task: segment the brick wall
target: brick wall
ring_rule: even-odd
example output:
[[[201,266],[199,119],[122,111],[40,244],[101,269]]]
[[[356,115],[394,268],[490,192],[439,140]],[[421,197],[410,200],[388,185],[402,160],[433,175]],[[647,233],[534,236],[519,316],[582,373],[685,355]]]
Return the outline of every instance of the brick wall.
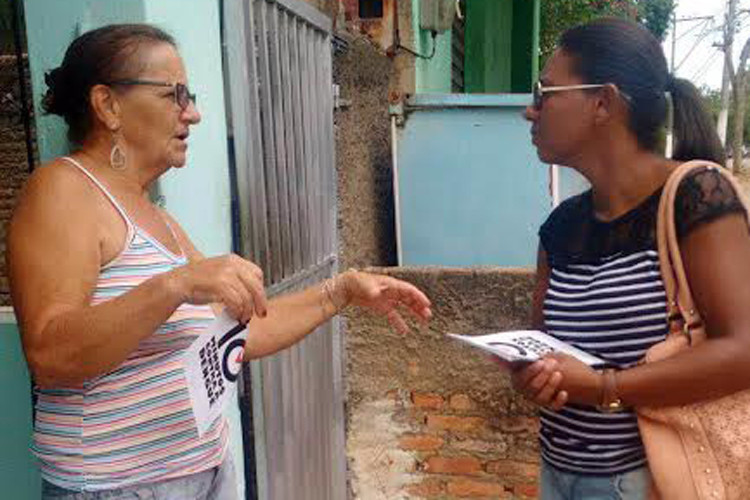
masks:
[[[503,329],[527,327],[534,276],[530,271],[499,269],[464,270],[452,269],[390,269],[379,270],[411,281],[427,292],[433,301],[435,317],[429,327],[418,327],[406,336],[392,332],[381,319],[355,313],[347,317],[346,355],[347,359],[347,446],[352,497],[366,499],[434,498],[438,499],[487,498],[524,499],[537,497],[538,447],[536,435],[538,424],[535,408],[511,390],[508,378],[486,354],[447,338],[444,333],[487,333]]]
[[[27,153],[24,128],[20,104],[20,90],[18,84],[18,76],[15,57],[11,56],[0,55],[0,306],[10,305],[10,300],[5,262],[5,243],[7,224],[19,192],[28,175]]]

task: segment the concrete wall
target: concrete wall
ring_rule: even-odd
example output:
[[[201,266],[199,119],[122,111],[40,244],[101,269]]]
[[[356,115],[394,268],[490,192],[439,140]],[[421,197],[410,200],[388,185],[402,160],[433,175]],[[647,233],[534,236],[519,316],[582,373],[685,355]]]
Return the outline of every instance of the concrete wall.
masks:
[[[394,268],[378,270],[415,283],[432,298],[435,318],[428,327],[415,327],[406,337],[394,332],[380,319],[354,312],[347,317],[347,449],[353,498],[369,499],[414,498],[537,498],[538,455],[536,410],[510,389],[508,377],[485,354],[446,338],[445,333],[489,333],[497,330],[527,327],[533,284],[532,272],[503,269],[466,270],[439,268]]]
[[[350,101],[350,105],[335,112],[336,148],[338,183],[339,244],[342,269],[375,265],[393,265],[396,261],[393,202],[391,143],[388,109],[388,96],[389,82],[394,78],[395,68],[394,62],[361,38],[353,38],[347,49],[334,56],[334,82],[339,85],[342,97]]]

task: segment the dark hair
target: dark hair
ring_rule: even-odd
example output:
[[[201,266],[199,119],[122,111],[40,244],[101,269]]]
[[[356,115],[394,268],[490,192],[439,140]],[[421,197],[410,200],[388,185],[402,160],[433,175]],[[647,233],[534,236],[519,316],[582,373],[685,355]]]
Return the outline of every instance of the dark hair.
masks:
[[[559,45],[564,52],[573,57],[576,65],[575,71],[588,83],[613,83],[625,94],[629,96],[630,127],[642,148],[656,151],[660,143],[662,128],[667,118],[668,107],[666,92],[671,92],[674,109],[674,159],[684,161],[695,159],[711,160],[724,165],[725,155],[711,118],[696,88],[689,81],[672,77],[669,73],[666,60],[659,41],[644,27],[634,22],[617,18],[603,18],[590,23],[570,29],[562,35]]]
[[[48,89],[43,97],[42,106],[46,113],[62,116],[68,125],[68,137],[71,142],[81,143],[91,128],[89,95],[90,89],[95,85],[115,80],[135,77],[140,68],[139,51],[143,44],[154,44],[165,43],[176,46],[175,39],[161,29],[145,24],[119,24],[105,26],[85,33],[74,40],[67,49],[62,64],[44,75]]]

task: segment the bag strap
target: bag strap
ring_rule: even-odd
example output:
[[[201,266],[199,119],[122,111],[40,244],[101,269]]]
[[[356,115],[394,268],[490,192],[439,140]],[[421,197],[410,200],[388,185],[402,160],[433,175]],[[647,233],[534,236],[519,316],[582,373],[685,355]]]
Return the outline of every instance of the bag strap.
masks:
[[[664,187],[660,200],[657,219],[657,243],[661,273],[666,293],[668,320],[670,324],[670,334],[684,333],[690,342],[704,340],[694,337],[702,324],[701,316],[695,305],[685,271],[676,230],[675,217],[675,199],[681,181],[690,173],[697,169],[706,168],[717,170],[732,186],[745,209],[746,213],[750,214],[750,206],[739,183],[727,170],[715,163],[701,160],[696,160],[681,164],[671,173]]]

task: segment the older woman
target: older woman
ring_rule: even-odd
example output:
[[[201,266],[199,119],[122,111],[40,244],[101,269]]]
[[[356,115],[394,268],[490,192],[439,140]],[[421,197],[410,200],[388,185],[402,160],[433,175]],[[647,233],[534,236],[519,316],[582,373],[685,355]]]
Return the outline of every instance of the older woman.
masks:
[[[88,32],[71,43],[61,66],[47,75],[49,89],[44,102],[47,112],[63,116],[69,128],[69,138],[80,148],[34,171],[14,213],[7,245],[13,302],[22,332],[25,353],[37,390],[34,450],[40,461],[46,498],[233,498],[234,487],[227,453],[227,425],[220,417],[204,435],[197,434],[180,356],[214,317],[210,304],[217,304],[250,327],[244,359],[269,355],[295,343],[349,304],[363,305],[384,315],[399,329],[406,327],[395,306],[404,305],[422,320],[430,318],[430,302],[419,290],[403,281],[349,270],[322,285],[268,302],[264,294],[262,273],[256,265],[233,254],[205,259],[171,216],[149,202],[148,187],[169,169],[185,166],[190,128],[201,121],[174,40],[164,32],[146,25],[114,25]]]
[[[570,166],[589,180],[592,189],[561,204],[541,227],[537,290],[534,311],[535,326],[604,360],[608,369],[598,372],[566,356],[551,357],[514,373],[515,386],[541,405],[542,499],[646,498],[651,478],[633,407],[646,406],[677,406],[708,400],[750,387],[750,240],[744,209],[730,183],[715,169],[700,169],[683,180],[676,195],[676,219],[680,246],[689,281],[710,339],[672,358],[648,364],[639,364],[649,347],[663,340],[668,332],[665,291],[661,277],[655,237],[657,208],[664,183],[680,162],[699,159],[723,163],[723,153],[712,123],[693,85],[670,74],[659,42],[643,27],[624,20],[604,19],[566,31],[540,77],[533,105],[526,109],[533,140],[542,161]],[[674,105],[675,159],[664,158],[662,141],[670,95]]]

